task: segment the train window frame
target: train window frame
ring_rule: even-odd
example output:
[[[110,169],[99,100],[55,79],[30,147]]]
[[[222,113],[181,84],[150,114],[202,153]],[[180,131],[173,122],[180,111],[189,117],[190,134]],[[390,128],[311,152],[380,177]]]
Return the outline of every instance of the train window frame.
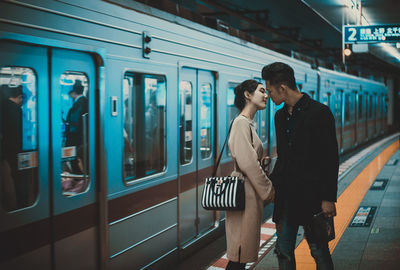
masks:
[[[368,93],[368,119],[370,120],[374,118],[374,93],[370,93],[369,95]]]
[[[35,117],[36,121],[35,132],[35,141],[33,147],[25,149],[24,142],[24,112],[23,107],[26,106],[27,102],[23,103],[23,99],[20,106],[21,110],[21,140],[22,138],[20,152],[17,154],[18,158],[18,171],[24,171],[32,169],[36,171],[30,184],[35,188],[29,191],[33,197],[32,201],[28,201],[27,204],[22,207],[18,206],[17,195],[15,193],[15,208],[11,209],[6,208],[3,200],[0,204],[0,206],[5,212],[11,213],[28,209],[35,207],[40,198],[40,184],[41,180],[40,173],[39,151],[40,147],[39,130],[39,101],[38,96],[39,92],[38,83],[39,79],[37,71],[33,67],[27,66],[22,66],[6,65],[0,67],[0,70],[7,68],[14,69],[28,69],[34,78],[34,87],[35,93],[30,96],[29,99],[34,96],[35,98]],[[14,72],[10,71],[11,78],[7,85],[11,88],[15,88],[24,83],[22,76],[24,72],[20,74],[19,84],[11,84],[11,81],[14,77]],[[22,88],[22,98],[27,97],[26,93],[24,93],[24,88]],[[27,165],[27,167],[20,168],[20,164]],[[29,157],[29,165],[27,162],[27,157]],[[0,102],[2,103],[3,99],[1,98]],[[4,93],[0,93],[1,97]],[[22,156],[22,162],[20,159]]]
[[[168,131],[167,129],[168,125],[167,108],[168,82],[167,75],[162,73],[155,73],[138,70],[126,69],[122,73],[122,83],[121,88],[122,100],[121,104],[122,108],[121,119],[121,125],[123,130],[122,135],[122,160],[121,165],[122,178],[123,182],[126,186],[130,186],[135,185],[166,174],[168,166],[168,148],[167,144],[168,140]],[[155,78],[162,78],[164,86],[164,91],[163,97],[164,107],[162,111],[163,115],[163,119],[164,125],[163,127],[164,133],[162,137],[163,139],[163,149],[159,152],[163,154],[163,160],[164,162],[161,170],[139,176],[126,176],[124,159],[125,160],[125,118],[124,95],[124,80],[128,77],[132,79],[139,74],[141,77],[142,91],[144,91],[146,86],[143,85],[143,81],[147,76]],[[132,87],[127,90],[131,93],[134,89]],[[145,117],[145,112],[142,116]]]
[[[61,194],[67,198],[71,198],[75,196],[79,196],[84,194],[88,192],[92,184],[91,178],[90,163],[90,159],[89,142],[86,147],[88,148],[86,152],[82,150],[84,154],[83,159],[87,161],[82,163],[82,170],[86,170],[81,172],[84,174],[76,174],[77,179],[83,178],[86,182],[83,186],[85,189],[79,192],[64,191],[63,188],[64,186],[62,184]],[[85,77],[86,83],[86,87],[84,87],[82,95],[87,98],[88,98],[91,93],[89,92],[90,84],[90,79],[87,73],[81,71],[75,70],[66,70],[61,74],[60,81],[61,82],[63,76],[69,76],[67,75]],[[78,152],[77,148],[73,148],[73,151],[70,147],[72,146],[64,146],[64,142],[62,142],[61,147],[61,163],[64,164],[63,157],[64,153],[76,153],[76,157]],[[68,178],[73,177],[73,174],[69,175],[70,174],[64,174],[64,172],[61,172],[60,177],[60,182],[64,178]],[[63,108],[63,102],[61,102],[60,110]],[[72,108],[75,101],[72,102],[70,109]],[[60,98],[62,99],[63,97],[61,94]],[[63,115],[63,111],[61,111],[61,115]],[[89,106],[87,111],[90,111]],[[62,164],[61,168],[65,167]],[[64,122],[64,119],[61,121]],[[86,124],[90,125],[89,123]]]
[[[191,122],[192,127],[190,132],[191,132],[192,141],[191,146],[191,157],[189,161],[185,163],[182,162],[182,140],[181,142],[182,136],[181,131],[179,131],[180,135],[180,140],[179,145],[180,143],[179,150],[179,164],[182,166],[186,166],[192,164],[194,159],[193,142],[193,118],[195,106],[193,106],[193,89],[194,89],[192,81],[188,80],[183,80],[179,82],[179,100],[180,98],[181,100],[181,84],[183,83],[187,83],[190,85],[191,89],[191,118],[192,124]],[[179,116],[181,122],[182,113],[182,101],[180,100],[180,115]],[[180,126],[181,124],[183,128],[187,125],[183,125],[180,121]],[[185,107],[185,113],[186,111],[186,105]],[[186,137],[186,134],[185,135],[182,137]],[[185,115],[187,114],[182,114]],[[186,129],[185,132],[186,133]]]
[[[199,151],[201,160],[208,160],[212,158],[214,154],[214,148],[213,150],[214,145],[213,138],[214,127],[214,123],[213,114],[215,113],[213,110],[213,94],[215,90],[210,82],[203,82],[199,87],[197,94],[197,98],[198,97],[197,101],[200,105],[200,117],[198,118],[200,123],[204,120],[205,124],[209,119],[209,132],[208,132],[210,136],[208,141],[209,145],[209,151],[202,149],[202,144],[201,140],[203,129],[199,126],[197,132],[198,132],[197,136],[199,136],[200,140],[198,140],[197,150]],[[210,107],[205,107],[210,111],[209,118],[201,118],[204,116],[203,113],[202,108],[205,104],[202,94],[208,86],[210,95],[209,98],[210,103]],[[205,154],[209,153],[208,156],[203,156],[203,152]]]
[[[231,119],[230,120],[229,113],[230,115],[228,100],[229,97],[227,93],[225,100],[226,102],[226,117],[228,125],[226,125],[226,136],[227,138],[228,134],[231,123],[240,113],[239,109],[235,106],[234,101],[235,96],[234,91],[235,87],[241,83],[238,82],[228,82],[227,92],[226,93],[231,90],[229,89],[232,88],[233,94],[233,102],[231,106],[232,107],[235,109],[232,111],[236,111],[239,113]],[[231,157],[231,153],[230,152],[229,147],[226,147],[225,154],[226,152],[226,156]]]

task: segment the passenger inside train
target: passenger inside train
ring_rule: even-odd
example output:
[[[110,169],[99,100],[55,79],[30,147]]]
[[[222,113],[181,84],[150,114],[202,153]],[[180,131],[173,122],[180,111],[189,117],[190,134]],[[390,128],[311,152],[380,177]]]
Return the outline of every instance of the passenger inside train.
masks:
[[[72,106],[68,103],[63,103],[63,112],[69,104],[69,107],[66,119],[63,119],[64,128],[63,137],[63,174],[61,179],[63,194],[67,196],[75,195],[84,192],[88,187],[87,168],[88,158],[86,137],[87,139],[87,125],[88,107],[87,90],[83,84],[82,80],[71,74],[68,79],[67,76],[64,81],[64,86],[69,86],[63,92],[64,99],[66,99],[66,93],[68,90],[68,96],[72,101]]]
[[[23,80],[26,76],[11,74],[7,80],[2,76],[1,94],[2,98],[1,103],[1,132],[2,136],[1,143],[1,183],[2,205],[6,210],[11,211],[27,207],[33,204],[37,190],[36,182],[34,180],[34,173],[32,161],[36,155],[31,152],[23,152],[30,149],[32,138],[32,126],[29,120],[32,116],[32,112],[30,109],[32,95],[27,86],[23,86]]]

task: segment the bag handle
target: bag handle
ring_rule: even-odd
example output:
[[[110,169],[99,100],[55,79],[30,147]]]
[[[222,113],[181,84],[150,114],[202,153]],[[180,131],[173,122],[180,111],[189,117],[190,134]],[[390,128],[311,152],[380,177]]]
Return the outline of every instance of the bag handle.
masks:
[[[222,155],[227,142],[233,125],[233,123],[236,118],[231,121],[231,122],[228,133],[223,146],[221,150],[218,158],[217,163],[213,171],[212,177],[215,177],[217,170],[219,166]],[[253,136],[252,131],[250,126],[249,124],[251,140],[252,146],[253,144]]]

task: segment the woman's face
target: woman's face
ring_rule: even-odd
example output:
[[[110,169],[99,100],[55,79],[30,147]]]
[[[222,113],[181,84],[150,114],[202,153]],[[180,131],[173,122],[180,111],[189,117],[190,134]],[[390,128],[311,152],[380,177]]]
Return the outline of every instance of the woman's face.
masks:
[[[268,98],[269,98],[265,89],[263,85],[259,83],[255,91],[252,93],[250,101],[252,103],[256,106],[257,110],[264,110],[266,107]]]

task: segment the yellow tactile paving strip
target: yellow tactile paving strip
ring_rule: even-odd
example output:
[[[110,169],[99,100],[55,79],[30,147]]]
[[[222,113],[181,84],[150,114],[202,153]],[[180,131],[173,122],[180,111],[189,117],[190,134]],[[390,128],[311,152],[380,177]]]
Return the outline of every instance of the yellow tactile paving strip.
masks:
[[[339,197],[337,201],[337,215],[335,218],[335,228],[336,238],[329,243],[330,252],[332,253],[340,239],[354,215],[365,195],[368,191],[373,182],[383,167],[393,154],[399,149],[400,141],[398,140],[389,146],[372,161],[367,166],[353,181]],[[307,242],[303,239],[295,251],[296,263],[296,268],[299,270],[315,270],[316,268],[315,262],[311,256]]]

